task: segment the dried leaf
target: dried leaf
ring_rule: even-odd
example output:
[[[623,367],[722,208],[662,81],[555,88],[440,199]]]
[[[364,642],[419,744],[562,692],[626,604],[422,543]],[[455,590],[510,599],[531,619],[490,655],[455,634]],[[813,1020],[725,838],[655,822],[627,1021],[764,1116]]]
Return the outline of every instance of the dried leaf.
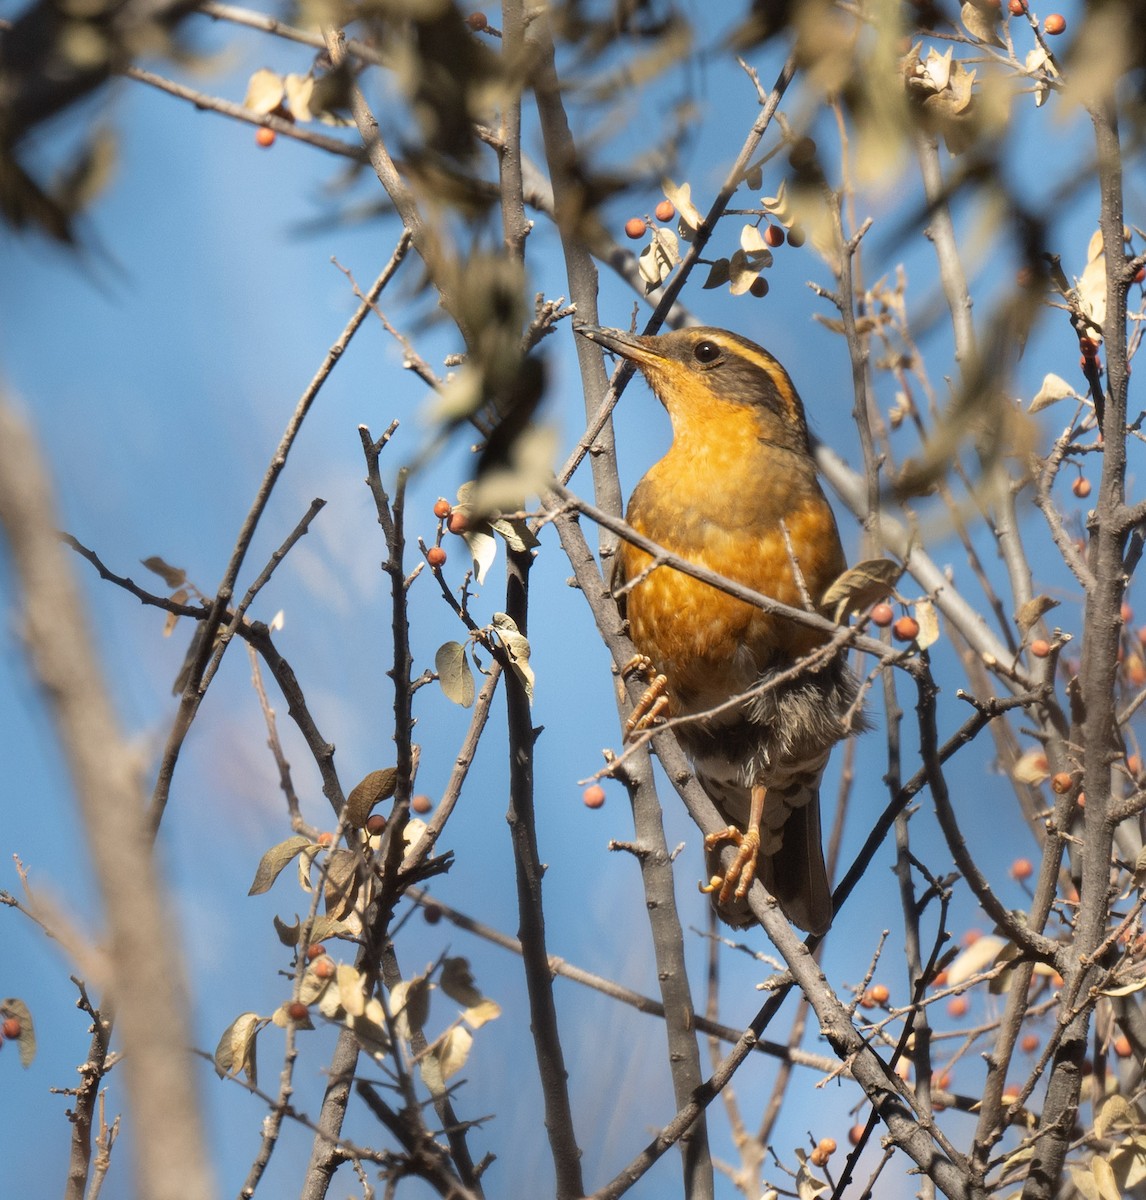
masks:
[[[1135,1120],[1135,1113],[1128,1101],[1122,1095],[1114,1094],[1104,1101],[1094,1119],[1094,1134],[1096,1138],[1103,1139],[1107,1136],[1107,1132],[1116,1122],[1123,1121],[1133,1124]]]
[[[356,851],[346,848],[332,850],[327,863],[324,884],[324,898],[329,916],[344,920],[353,908],[361,886],[362,878],[359,872],[359,856]]]
[[[998,46],[1005,45],[996,32],[1001,9],[988,5],[975,3],[971,0],[967,0],[961,6],[960,19],[969,33],[978,40],[987,44]]]
[[[540,542],[524,520],[519,518],[498,518],[490,521],[490,528],[504,538],[509,548],[515,552],[522,553],[540,546]]]
[[[239,1015],[227,1028],[221,1036],[214,1055],[214,1063],[217,1074],[222,1078],[228,1075],[237,1076],[241,1070],[252,1086],[257,1086],[256,1037],[262,1019],[255,1012],[246,1012]]]
[[[1028,409],[1029,413],[1036,413],[1062,399],[1069,397],[1077,398],[1077,394],[1074,388],[1057,374],[1049,373],[1043,379],[1041,387],[1031,402]]]
[[[983,935],[963,950],[952,962],[948,968],[948,986],[956,987],[993,965],[1008,943],[995,935]]]
[[[258,866],[254,880],[248,892],[249,896],[262,894],[269,890],[283,869],[305,848],[313,845],[309,839],[300,835],[295,835],[271,848],[263,855]]]
[[[1125,997],[1139,992],[1146,988],[1146,977],[1140,977],[1130,983],[1113,987],[1098,989],[1101,994],[1110,997]]]
[[[442,990],[454,1000],[466,1007],[478,1004],[483,998],[481,992],[476,988],[468,960],[463,957],[449,957],[444,960],[439,981]]]
[[[1096,1182],[1101,1200],[1122,1200],[1122,1194],[1119,1188],[1112,1168],[1107,1160],[1102,1156],[1096,1153],[1090,1163],[1091,1171]]]
[[[476,583],[483,584],[488,571],[496,559],[497,544],[492,534],[485,532],[482,528],[466,529],[462,535],[473,560]]]
[[[430,1003],[430,994],[434,987],[427,975],[423,974],[395,985],[390,994],[391,1014],[402,1037],[409,1042],[411,1030],[420,1030],[428,1019]]]
[[[245,107],[259,114],[266,114],[271,112],[281,104],[284,96],[285,87],[284,80],[276,73],[266,68],[256,71],[250,78],[246,95],[243,103]]]
[[[338,964],[335,978],[337,984],[339,1000],[343,1009],[351,1016],[360,1016],[365,1012],[366,1000],[363,975],[351,964]]]
[[[442,690],[448,699],[464,708],[472,706],[475,696],[475,684],[472,670],[464,647],[458,642],[450,641],[440,647],[435,656],[435,667]]]
[[[730,261],[726,258],[719,258],[712,263],[707,277],[701,287],[705,289],[710,289],[722,286],[730,281]]]
[[[674,205],[681,221],[693,231],[697,230],[703,222],[703,218],[691,200],[691,185],[686,182],[678,186],[670,180],[666,179],[662,182],[662,189],[666,198]]]
[[[484,997],[479,1003],[468,1008],[462,1014],[463,1018],[472,1028],[477,1029],[489,1021],[499,1018],[502,1011],[500,1005],[495,1001]]]
[[[1121,1182],[1124,1192],[1128,1194],[1146,1179],[1146,1136],[1138,1134],[1123,1139],[1111,1154],[1111,1161]]]
[[[435,1050],[443,1082],[463,1068],[471,1050],[473,1042],[472,1034],[462,1026],[457,1026],[449,1031],[442,1039]]]
[[[151,556],[140,561],[147,569],[160,576],[171,589],[181,588],[186,582],[186,573],[183,569],[171,566],[158,556]]]
[[[743,249],[737,249],[731,257],[729,266],[730,280],[730,291],[732,295],[742,295],[748,292],[760,273],[761,268],[753,264],[748,254]]]
[[[529,661],[531,651],[528,639],[520,633],[515,622],[506,613],[494,613],[492,620],[492,624],[509,655],[513,669],[525,689],[528,699],[532,704],[535,677]]]
[[[311,107],[311,99],[314,93],[315,81],[311,75],[288,74],[283,81],[287,101],[292,115],[297,121],[310,121],[314,119]]]
[[[890,559],[873,559],[863,561],[848,569],[833,582],[824,594],[821,604],[824,609],[834,609],[833,618],[838,624],[848,615],[859,612],[883,600],[890,595],[904,570],[902,565]]]
[[[390,1050],[390,1041],[385,1022],[385,1013],[378,998],[371,998],[367,1003],[362,1014],[357,1016],[348,1016],[346,1022],[361,1047],[376,1060],[382,1060]]]
[[[287,925],[276,914],[273,918],[274,928],[281,944],[285,946],[292,947],[298,944],[301,927],[301,921],[297,913],[293,925]]]
[[[30,1010],[25,1002],[17,997],[8,997],[0,1001],[0,1018],[17,1020],[20,1025],[20,1031],[16,1039],[18,1044],[21,1067],[28,1068],[34,1059],[36,1052],[36,1039],[33,1019]]]
[[[649,290],[660,285],[671,272],[674,264],[672,259],[657,237],[654,237],[642,250],[638,258],[638,269]]]
[[[920,649],[926,649],[940,639],[940,627],[937,612],[932,602],[928,600],[919,600],[914,607],[914,613],[919,625],[919,632],[915,639]]]
[[[1050,777],[1049,763],[1045,751],[1037,748],[1026,751],[1016,762],[1012,770],[1012,777],[1018,782],[1033,785],[1038,785]]]
[[[356,828],[362,828],[372,809],[380,802],[394,795],[397,781],[397,771],[395,767],[389,767],[371,772],[352,788],[347,798],[346,817],[349,824]]]
[[[1045,613],[1059,606],[1059,602],[1044,594],[1040,594],[1024,603],[1016,616],[1016,622],[1022,638],[1025,640],[1030,631]]]
[[[1097,326],[1101,327],[1105,320],[1106,288],[1106,265],[1105,256],[1101,254],[1096,258],[1091,258],[1077,285],[1081,309]],[[1093,336],[1097,330],[1091,330]]]

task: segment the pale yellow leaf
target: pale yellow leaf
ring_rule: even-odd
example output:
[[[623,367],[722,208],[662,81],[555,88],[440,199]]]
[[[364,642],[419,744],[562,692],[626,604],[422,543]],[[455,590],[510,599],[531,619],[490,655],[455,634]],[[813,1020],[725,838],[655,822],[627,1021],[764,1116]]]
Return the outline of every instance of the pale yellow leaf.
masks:
[[[281,104],[284,97],[285,85],[283,80],[277,73],[265,68],[255,72],[250,78],[246,95],[243,103],[245,107],[259,114],[266,114],[271,112]]]
[[[993,965],[1000,953],[1007,944],[1003,939],[993,935],[983,935],[962,951],[953,961],[948,968],[948,984],[953,987],[959,985]]]
[[[463,1068],[470,1052],[473,1042],[472,1034],[461,1025],[447,1032],[437,1049],[437,1056],[443,1081],[447,1080]]]

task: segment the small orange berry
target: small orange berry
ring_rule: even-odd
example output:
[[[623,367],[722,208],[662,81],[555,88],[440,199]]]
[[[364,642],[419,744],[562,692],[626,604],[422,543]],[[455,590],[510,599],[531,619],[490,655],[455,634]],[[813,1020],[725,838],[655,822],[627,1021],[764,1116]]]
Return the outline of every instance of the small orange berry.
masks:
[[[593,809],[600,808],[605,802],[606,796],[605,789],[599,784],[593,784],[586,787],[582,795],[582,800],[586,807]]]
[[[1021,1040],[1020,1047],[1024,1053],[1032,1053],[1039,1048],[1040,1040],[1036,1034],[1028,1033]]]
[[[863,1138],[866,1128],[865,1124],[855,1124],[849,1130],[848,1137],[849,1143],[853,1146],[858,1145]]]
[[[947,1009],[948,1015],[956,1019],[964,1017],[969,1010],[969,1002],[965,996],[958,995],[952,997],[947,1004]]]
[[[272,146],[276,139],[276,132],[268,127],[262,126],[256,130],[255,138],[257,145],[263,148],[268,148]]]
[[[890,604],[884,602],[875,605],[872,609],[870,616],[873,623],[879,627],[886,627],[890,625],[894,618],[894,610]]]
[[[834,1154],[837,1149],[837,1143],[835,1139],[826,1136],[819,1141],[816,1148],[822,1152],[827,1156]]]
[[[327,956],[323,956],[316,960],[311,968],[314,976],[320,979],[330,979],[336,974],[337,968],[333,960]]]
[[[386,819],[383,814],[378,813],[370,815],[365,824],[366,832],[371,836],[378,836],[384,832],[386,825]]]
[[[1122,1058],[1129,1058],[1132,1054],[1132,1047],[1128,1038],[1124,1035],[1120,1035],[1114,1039],[1113,1046],[1116,1054]]]
[[[426,557],[427,561],[431,567],[438,568],[445,564],[447,557],[446,551],[440,546],[432,546],[427,550]]]
[[[1146,266],[1140,266],[1133,277],[1133,283],[1142,284],[1146,279]]]
[[[1133,610],[1128,602],[1124,600],[1120,606],[1120,616],[1124,625],[1129,625],[1133,619]]]
[[[945,969],[938,972],[932,981],[931,986],[935,988],[942,988],[946,986],[948,981],[948,973]]]
[[[1125,669],[1128,682],[1135,687],[1142,687],[1146,682],[1146,663],[1140,655],[1133,653],[1125,663]]]
[[[2,1028],[3,1038],[10,1040],[14,1040],[20,1037],[22,1030],[22,1026],[20,1020],[16,1017],[8,1017],[3,1022]]]
[[[1127,759],[1127,769],[1130,774],[1135,777],[1141,774],[1143,769],[1143,764],[1142,757],[1137,754],[1130,754]]]
[[[305,1020],[309,1014],[308,1006],[300,1001],[293,1001],[287,1007],[287,1014],[290,1019],[295,1022],[299,1022]]]
[[[1001,1098],[1003,1102],[1009,1105],[1017,1102],[1021,1094],[1021,1089],[1018,1085],[1008,1084],[1004,1090]]]
[[[886,985],[876,983],[868,990],[871,997],[877,1005],[882,1005],[887,1003],[890,995],[889,990]]]
[[[663,223],[671,221],[675,215],[676,210],[672,202],[666,199],[657,204],[654,213],[657,220]]]
[[[1009,0],[1008,8],[1010,13],[1015,16],[1021,16],[1026,12],[1027,8],[1025,0]]]
[[[1033,875],[1034,869],[1032,862],[1026,858],[1017,858],[1011,865],[1010,871],[1011,877],[1017,881],[1022,881],[1028,879]]]
[[[896,620],[893,626],[893,635],[896,640],[907,642],[914,641],[920,632],[919,622],[913,617],[906,615]]]
[[[451,533],[460,535],[468,530],[469,526],[468,514],[456,509],[450,512],[447,522],[447,528]]]
[[[1097,357],[1099,347],[1099,343],[1092,339],[1082,336],[1079,340],[1079,346],[1081,354],[1084,359],[1092,359]]]
[[[785,230],[780,226],[768,222],[763,232],[763,238],[766,245],[772,248],[776,248],[783,245],[785,240]]]
[[[1051,788],[1056,794],[1063,795],[1069,792],[1072,786],[1072,778],[1070,774],[1066,772],[1058,772],[1051,778]]]
[[[941,1091],[950,1091],[952,1080],[950,1072],[946,1070],[937,1071],[933,1076],[932,1083],[935,1088]]]
[[[433,512],[435,517],[442,519],[448,518],[452,510],[452,505],[444,498],[439,498],[435,503],[433,507]]]
[[[809,1157],[809,1160],[814,1167],[822,1168],[827,1165],[828,1160],[828,1156],[823,1153],[817,1145]]]
[[[323,943],[314,943],[307,946],[305,953],[307,959],[312,961],[321,957],[327,954],[327,949]]]
[[[328,831],[324,831],[319,833],[316,840],[318,845],[323,848],[329,848],[334,844],[335,836],[333,832]]]
[[[973,927],[966,930],[961,939],[961,944],[965,947],[969,947],[975,944],[982,936],[982,932],[978,929]]]
[[[433,803],[430,797],[424,794],[417,794],[412,797],[410,803],[411,810],[416,813],[424,815],[430,812],[433,807]]]
[[[1030,644],[1030,651],[1033,656],[1041,659],[1047,657],[1051,651],[1051,647],[1048,641],[1044,639],[1039,638],[1033,640]]]
[[[1072,484],[1072,491],[1075,496],[1079,498],[1084,499],[1090,495],[1092,490],[1090,482],[1084,477],[1079,476]]]
[[[481,32],[488,28],[488,19],[485,13],[480,11],[476,11],[466,16],[466,24],[473,32]]]
[[[1066,21],[1063,15],[1056,13],[1052,13],[1045,18],[1043,24],[1044,32],[1049,35],[1058,35],[1064,33],[1066,26]]]
[[[641,239],[644,235],[646,230],[646,223],[642,218],[636,217],[632,217],[625,223],[624,230],[627,237],[633,240]]]
[[[1079,809],[1084,809],[1086,805],[1086,795],[1084,791],[1080,791],[1076,798],[1076,804]],[[1075,902],[1077,902],[1077,893],[1075,893],[1074,898]]]

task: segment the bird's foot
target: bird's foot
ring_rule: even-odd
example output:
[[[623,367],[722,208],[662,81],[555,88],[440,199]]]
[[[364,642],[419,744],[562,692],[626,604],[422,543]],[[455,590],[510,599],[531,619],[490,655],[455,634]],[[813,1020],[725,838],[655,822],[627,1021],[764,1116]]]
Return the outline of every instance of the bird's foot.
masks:
[[[717,901],[718,905],[726,905],[733,900],[740,900],[746,895],[755,878],[761,842],[760,835],[756,828],[750,828],[746,833],[734,825],[724,830],[707,835],[704,844],[706,850],[712,850],[726,842],[730,842],[738,847],[737,857],[723,875],[714,875],[708,883],[700,885],[700,891],[707,894],[718,892]]]
[[[650,728],[668,713],[667,678],[656,671],[650,659],[643,655],[637,655],[622,668],[621,675],[623,680],[635,675],[645,680],[647,684],[646,690],[639,699],[624,724],[624,739],[627,743],[636,732]]]

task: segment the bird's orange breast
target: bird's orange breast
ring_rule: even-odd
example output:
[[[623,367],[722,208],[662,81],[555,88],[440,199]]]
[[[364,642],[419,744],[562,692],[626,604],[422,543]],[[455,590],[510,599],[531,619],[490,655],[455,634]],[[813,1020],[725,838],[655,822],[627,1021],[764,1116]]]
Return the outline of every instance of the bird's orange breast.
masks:
[[[670,452],[647,473],[633,493],[626,518],[634,528],[676,554],[788,605],[805,607],[792,558],[815,605],[845,565],[835,520],[807,456],[769,445],[759,418],[741,405],[714,412],[710,404],[700,420],[676,423]],[[634,644],[666,675],[674,711],[700,711],[752,686],[764,670],[794,661],[824,640],[818,632],[769,614],[669,567],[657,567],[641,578],[653,562],[649,555],[624,542],[618,550],[620,573],[625,581],[635,581],[625,599]]]

